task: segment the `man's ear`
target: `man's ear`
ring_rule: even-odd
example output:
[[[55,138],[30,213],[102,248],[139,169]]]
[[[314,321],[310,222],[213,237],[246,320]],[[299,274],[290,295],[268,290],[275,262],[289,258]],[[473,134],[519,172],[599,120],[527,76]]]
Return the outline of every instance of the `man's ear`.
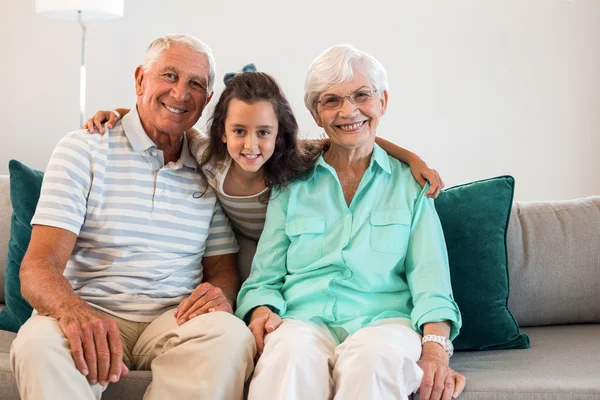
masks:
[[[323,126],[322,121],[320,117],[316,111],[310,110],[310,112],[313,118],[319,127],[323,128]]]
[[[206,101],[205,105],[207,105],[210,101],[212,98],[214,94],[214,91],[209,94],[211,95],[208,95]]]
[[[135,84],[136,94],[139,96],[143,94],[143,85],[144,71],[141,65],[139,65],[136,69],[134,74],[135,80]]]

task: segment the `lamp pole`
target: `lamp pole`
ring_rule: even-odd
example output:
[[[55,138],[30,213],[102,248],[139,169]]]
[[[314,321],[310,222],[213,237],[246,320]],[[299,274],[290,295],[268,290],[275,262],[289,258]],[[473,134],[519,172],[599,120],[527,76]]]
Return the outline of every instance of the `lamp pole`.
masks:
[[[82,11],[78,9],[78,21],[82,29],[81,55],[80,78],[80,126],[83,126],[84,122],[85,115],[86,95],[86,49],[87,45],[86,36],[86,27],[83,22],[82,17]]]

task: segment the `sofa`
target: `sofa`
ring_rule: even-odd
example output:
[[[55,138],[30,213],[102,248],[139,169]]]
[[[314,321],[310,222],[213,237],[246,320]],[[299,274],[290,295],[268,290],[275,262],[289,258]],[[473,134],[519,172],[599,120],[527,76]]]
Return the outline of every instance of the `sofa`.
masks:
[[[467,387],[460,399],[466,400],[527,399],[561,399],[600,399],[600,278],[600,195],[589,198],[556,202],[517,202],[513,204],[507,236],[507,242],[510,288],[508,307],[519,324],[521,332],[529,336],[531,348],[515,350],[459,351],[451,358],[451,366],[467,377]],[[10,230],[11,208],[9,194],[9,176],[0,176],[0,309],[4,307],[5,294],[4,287],[5,262]],[[151,373],[147,371],[132,371],[116,384],[110,384],[102,399],[140,399],[151,379]],[[0,330],[0,399],[19,399],[16,383],[10,367],[10,345],[16,334]],[[250,259],[254,243],[241,242],[241,261]]]

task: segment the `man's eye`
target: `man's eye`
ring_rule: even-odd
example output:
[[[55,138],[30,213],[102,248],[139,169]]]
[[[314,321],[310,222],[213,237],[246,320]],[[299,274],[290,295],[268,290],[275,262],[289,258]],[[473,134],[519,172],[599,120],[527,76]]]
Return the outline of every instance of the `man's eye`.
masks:
[[[199,89],[203,89],[203,86],[198,82],[194,81],[190,81],[190,85],[194,87]]]
[[[177,75],[173,73],[165,73],[163,76],[169,80],[171,81],[175,81],[177,79]]]

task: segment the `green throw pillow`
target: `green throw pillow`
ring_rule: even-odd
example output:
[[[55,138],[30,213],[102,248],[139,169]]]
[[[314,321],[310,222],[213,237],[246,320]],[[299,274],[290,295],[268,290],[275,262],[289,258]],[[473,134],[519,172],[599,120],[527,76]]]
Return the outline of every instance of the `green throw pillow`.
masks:
[[[436,209],[440,218],[448,250],[451,278],[454,297],[460,309],[463,321],[460,333],[453,342],[456,350],[477,350],[520,349],[529,347],[529,339],[527,335],[520,333],[519,327],[507,306],[509,291],[506,242],[506,237],[513,199],[514,187],[514,178],[510,176],[502,176],[453,187],[441,192],[435,202]]]
[[[6,308],[0,312],[0,329],[16,332],[20,327],[30,316],[33,308],[21,296],[19,273],[21,263],[29,244],[32,229],[30,223],[35,211],[39,198],[43,176],[43,172],[29,167],[15,160],[10,160],[9,164],[10,180],[10,194],[13,211],[11,218],[11,229],[6,266],[5,287],[5,298]]]

